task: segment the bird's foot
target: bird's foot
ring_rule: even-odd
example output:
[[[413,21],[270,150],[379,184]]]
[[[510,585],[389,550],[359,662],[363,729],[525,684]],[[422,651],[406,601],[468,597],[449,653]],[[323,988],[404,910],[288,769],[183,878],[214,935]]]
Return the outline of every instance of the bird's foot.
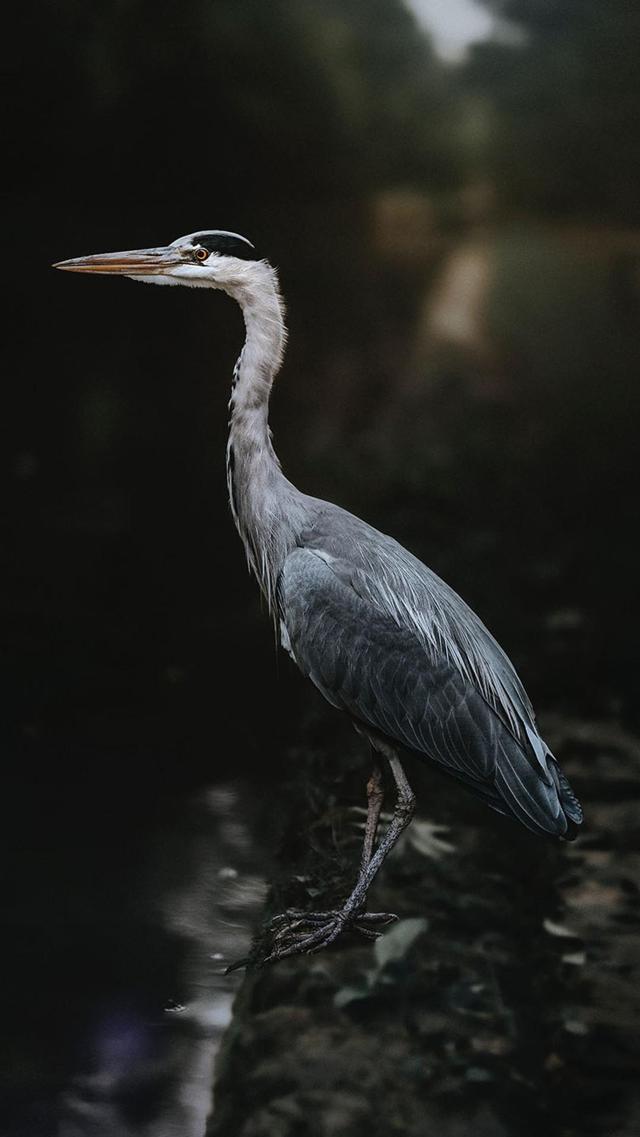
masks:
[[[317,952],[329,946],[343,931],[353,931],[369,940],[376,940],[382,934],[379,929],[396,921],[398,917],[391,913],[372,913],[359,910],[353,911],[347,906],[340,911],[306,912],[302,910],[289,910],[271,920],[270,929],[274,935],[272,951],[262,962],[266,964],[298,954]]]

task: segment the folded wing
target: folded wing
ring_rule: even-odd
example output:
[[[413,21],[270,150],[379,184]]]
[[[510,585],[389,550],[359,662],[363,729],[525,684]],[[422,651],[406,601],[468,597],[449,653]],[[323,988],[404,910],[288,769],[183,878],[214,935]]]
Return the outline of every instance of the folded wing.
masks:
[[[568,837],[581,819],[580,805],[536,729],[531,706],[512,665],[474,613],[435,575],[398,544],[359,522],[363,533],[350,534],[349,557],[341,556],[334,535],[332,548],[319,529],[287,557],[278,584],[278,601],[284,642],[302,670],[333,705],[402,746],[426,756],[469,787],[495,809],[515,817],[531,830]]]

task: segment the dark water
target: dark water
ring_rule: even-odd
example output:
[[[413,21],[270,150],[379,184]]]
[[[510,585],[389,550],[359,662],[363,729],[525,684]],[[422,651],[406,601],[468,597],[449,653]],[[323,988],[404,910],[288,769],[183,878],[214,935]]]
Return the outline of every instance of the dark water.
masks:
[[[229,1021],[238,975],[223,976],[225,966],[246,954],[252,927],[265,897],[264,860],[256,827],[256,807],[249,787],[237,779],[220,781],[190,794],[176,794],[171,807],[141,829],[95,786],[91,802],[74,803],[88,819],[85,826],[74,826],[74,846],[13,850],[14,885],[19,894],[5,921],[9,990],[5,991],[2,1132],[17,1137],[57,1133],[64,1137],[140,1134],[201,1135],[212,1104],[213,1064],[221,1035]],[[59,824],[65,824],[65,809],[48,802]]]
[[[224,963],[244,953],[263,889],[265,837],[271,825],[265,790],[277,772],[285,726],[276,696],[278,677],[270,628],[263,617],[227,512],[223,467],[225,389],[220,388],[220,469],[206,469],[216,438],[213,428],[193,467],[179,454],[172,454],[170,468],[162,455],[133,454],[119,428],[116,448],[134,478],[128,485],[108,456],[83,447],[83,414],[108,429],[109,409],[91,393],[61,391],[48,431],[25,418],[28,449],[13,438],[12,494],[3,549],[3,756],[2,893],[3,1025],[0,1058],[0,1132],[17,1137],[60,1134],[201,1133],[210,1105],[213,1057],[239,979],[219,976]],[[181,450],[199,426],[175,423]],[[42,402],[48,401],[46,374],[33,371]],[[263,633],[246,653],[259,623]]]

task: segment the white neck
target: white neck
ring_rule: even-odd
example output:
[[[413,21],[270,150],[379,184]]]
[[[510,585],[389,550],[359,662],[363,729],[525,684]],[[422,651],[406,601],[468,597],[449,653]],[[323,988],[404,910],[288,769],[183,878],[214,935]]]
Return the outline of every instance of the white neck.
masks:
[[[244,545],[249,565],[257,577],[272,612],[274,608],[276,581],[284,559],[292,547],[303,520],[304,498],[283,475],[273,447],[268,422],[268,407],[271,388],[282,361],[286,336],[283,303],[275,270],[267,262],[251,262],[244,276],[225,289],[241,305],[246,328],[245,344],[236,365],[230,402],[230,427],[227,451],[227,480],[233,517]]]

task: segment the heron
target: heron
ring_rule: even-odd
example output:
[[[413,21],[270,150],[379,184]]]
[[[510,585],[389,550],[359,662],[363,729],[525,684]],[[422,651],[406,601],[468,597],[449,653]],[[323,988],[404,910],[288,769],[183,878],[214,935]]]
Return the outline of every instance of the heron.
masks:
[[[360,866],[354,887],[340,908],[321,912],[290,910],[272,921],[273,938],[264,963],[328,947],[347,929],[374,940],[396,915],[366,910],[367,892],[387,856],[411,821],[416,801],[402,766],[407,757],[418,757],[451,776],[496,811],[517,821],[536,834],[572,841],[582,821],[582,808],[566,777],[537,728],[534,711],[515,668],[481,620],[451,587],[400,543],[339,506],[301,492],[286,478],[274,449],[268,418],[271,389],[282,364],[286,340],[285,310],[277,272],[246,237],[226,230],[202,230],[178,238],[166,246],[80,257],[56,263],[55,267],[70,272],[119,275],[145,282],[222,290],[241,306],[246,336],[233,373],[226,466],[230,509],[252,571],[274,622],[279,643],[330,704],[344,713],[370,744],[374,763],[367,787],[367,810]],[[396,788],[395,804],[385,831],[378,837],[383,796],[382,769],[389,768]]]

